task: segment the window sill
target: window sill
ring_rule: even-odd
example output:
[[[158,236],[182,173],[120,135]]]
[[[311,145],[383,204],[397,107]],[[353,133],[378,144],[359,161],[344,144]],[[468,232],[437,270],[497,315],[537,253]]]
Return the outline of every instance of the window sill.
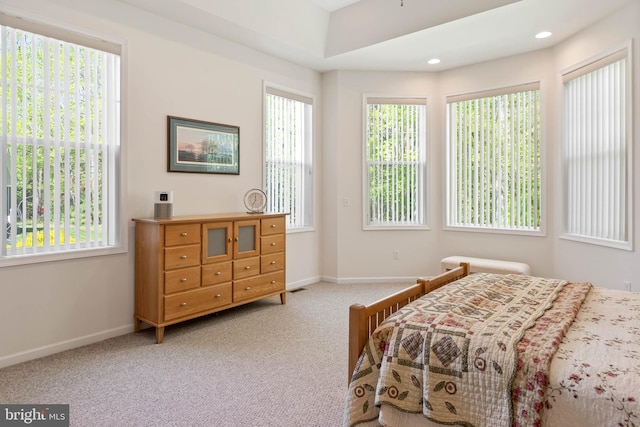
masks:
[[[572,234],[566,234],[560,235],[559,239],[574,241],[587,244],[606,247],[628,251],[632,251],[633,247],[632,243],[628,241],[626,242],[603,239],[596,238]]]
[[[517,235],[524,236],[541,237],[545,237],[547,233],[542,230],[521,230],[498,228],[483,227],[461,226],[444,226],[442,230],[447,231],[464,232],[483,233],[498,234]]]
[[[286,231],[287,234],[303,233],[308,232],[316,232],[315,227],[311,226],[306,227],[288,228]]]
[[[120,246],[106,248],[84,249],[53,253],[28,254],[5,257],[0,257],[0,268],[5,267],[25,265],[48,262],[77,259],[127,253],[126,247]]]
[[[422,230],[428,231],[431,230],[431,227],[426,225],[378,225],[380,226],[372,225],[366,225],[362,227],[364,231],[398,231],[407,230],[411,231]]]

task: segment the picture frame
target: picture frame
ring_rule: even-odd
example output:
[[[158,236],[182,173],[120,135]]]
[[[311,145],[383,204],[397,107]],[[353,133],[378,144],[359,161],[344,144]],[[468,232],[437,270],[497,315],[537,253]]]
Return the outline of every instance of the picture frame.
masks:
[[[168,172],[206,173],[239,175],[240,171],[239,145],[240,141],[240,130],[238,126],[229,125],[172,116],[167,116],[168,136]]]

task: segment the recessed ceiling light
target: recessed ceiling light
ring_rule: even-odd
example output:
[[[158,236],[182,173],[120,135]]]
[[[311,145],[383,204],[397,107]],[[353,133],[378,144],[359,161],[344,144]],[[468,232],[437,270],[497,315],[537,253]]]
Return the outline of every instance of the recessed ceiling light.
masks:
[[[428,64],[431,64],[432,65],[440,63],[440,59],[436,58],[435,58],[428,60]]]
[[[552,35],[552,33],[548,31],[543,31],[539,33],[534,36],[539,39],[547,38],[548,37]]]

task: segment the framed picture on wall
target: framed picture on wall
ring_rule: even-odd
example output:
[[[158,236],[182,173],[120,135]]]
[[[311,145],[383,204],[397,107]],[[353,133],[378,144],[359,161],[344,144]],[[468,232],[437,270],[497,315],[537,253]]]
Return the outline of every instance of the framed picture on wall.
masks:
[[[197,120],[168,116],[168,172],[177,172],[227,174],[239,174],[239,126],[234,126]]]

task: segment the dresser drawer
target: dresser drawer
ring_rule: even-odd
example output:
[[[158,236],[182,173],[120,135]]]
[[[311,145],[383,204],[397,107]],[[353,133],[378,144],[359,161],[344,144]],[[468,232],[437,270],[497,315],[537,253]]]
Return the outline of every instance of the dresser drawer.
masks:
[[[266,218],[261,220],[261,235],[263,236],[277,234],[284,234],[286,230],[286,225],[284,217],[280,217],[276,218]]]
[[[165,292],[166,294],[178,292],[199,287],[200,285],[200,268],[196,266],[197,267],[192,267],[165,272]]]
[[[165,270],[169,270],[174,269],[200,265],[200,245],[181,246],[168,248],[164,248],[165,258]]]
[[[281,252],[273,254],[265,255],[261,256],[261,265],[260,270],[262,274],[267,273],[275,271],[283,270],[285,265],[285,256],[284,252]]]
[[[268,254],[278,252],[283,252],[285,249],[285,234],[275,234],[277,235],[272,235],[261,237],[261,254]]]
[[[233,283],[233,301],[237,302],[284,290],[285,288],[285,275],[284,271],[281,271],[243,280],[235,281]]]
[[[217,284],[226,282],[230,282],[232,279],[232,261],[218,263],[205,265],[202,266],[202,286]]]
[[[260,274],[260,257],[254,257],[238,260],[233,260],[233,276],[234,280],[251,277]]]
[[[177,225],[170,225],[165,227],[165,246],[172,246],[196,244],[200,244],[200,224],[181,224]]]
[[[164,297],[164,320],[167,321],[181,317],[231,304],[232,300],[232,287],[230,283],[227,284],[216,285],[167,296]]]

